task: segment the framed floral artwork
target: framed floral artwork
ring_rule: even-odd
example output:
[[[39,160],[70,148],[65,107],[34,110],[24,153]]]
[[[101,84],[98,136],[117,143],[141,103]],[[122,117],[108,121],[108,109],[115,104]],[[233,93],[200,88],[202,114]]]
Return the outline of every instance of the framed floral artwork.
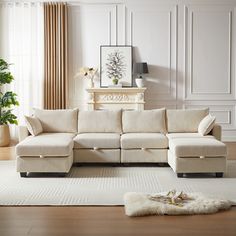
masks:
[[[118,86],[119,87],[132,87],[132,46],[108,46],[104,45],[100,47],[100,87],[110,87],[108,86],[114,87]]]

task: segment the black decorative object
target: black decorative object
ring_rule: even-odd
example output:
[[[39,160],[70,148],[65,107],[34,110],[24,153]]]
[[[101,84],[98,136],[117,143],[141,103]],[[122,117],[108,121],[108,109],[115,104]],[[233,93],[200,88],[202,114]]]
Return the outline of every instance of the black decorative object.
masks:
[[[144,74],[148,74],[149,73],[148,68],[148,66],[146,62],[141,62],[139,63],[134,63],[133,68],[133,73],[138,75],[140,79],[141,78],[142,78],[143,73]]]

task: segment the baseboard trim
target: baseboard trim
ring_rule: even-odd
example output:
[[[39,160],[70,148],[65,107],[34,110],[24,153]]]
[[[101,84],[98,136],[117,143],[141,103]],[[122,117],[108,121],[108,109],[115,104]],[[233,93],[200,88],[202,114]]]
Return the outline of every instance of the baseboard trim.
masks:
[[[229,137],[225,136],[227,137],[222,137],[222,141],[225,142],[236,142],[236,137],[227,136]]]

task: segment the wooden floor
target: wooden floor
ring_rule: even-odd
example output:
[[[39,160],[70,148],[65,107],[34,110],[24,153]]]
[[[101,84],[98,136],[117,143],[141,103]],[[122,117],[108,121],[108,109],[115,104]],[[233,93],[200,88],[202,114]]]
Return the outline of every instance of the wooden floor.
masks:
[[[142,236],[159,236],[163,235],[167,236],[171,235],[186,236],[206,236],[210,235],[229,236],[236,236],[236,209],[211,215],[204,216],[200,215],[190,216],[157,216],[130,218],[124,215],[123,207],[2,207],[0,210],[0,236],[6,236],[10,235],[17,236],[23,236],[27,235],[38,236],[70,236],[75,235],[79,236],[83,235],[94,236],[125,236],[129,235]]]
[[[95,236],[130,236],[134,235],[151,236],[167,236],[171,235],[178,236],[211,236],[215,235],[222,236],[236,236],[236,207],[233,207],[231,210],[211,215],[179,216],[155,216],[131,218],[125,216],[123,207],[94,207],[90,206],[86,207],[79,207],[0,207],[0,236],[23,236],[27,235],[34,236],[72,236],[76,235]],[[14,150],[14,143],[12,147],[0,148],[0,160],[4,160],[15,159]],[[227,143],[228,151],[228,159],[236,159],[236,143]]]

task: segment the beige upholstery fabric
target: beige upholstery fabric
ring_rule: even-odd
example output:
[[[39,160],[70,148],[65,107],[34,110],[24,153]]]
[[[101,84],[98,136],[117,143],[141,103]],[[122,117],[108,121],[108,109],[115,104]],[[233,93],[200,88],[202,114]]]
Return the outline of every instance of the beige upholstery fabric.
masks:
[[[209,134],[204,136],[200,135],[202,134],[196,133],[169,133],[165,135],[168,137],[168,139],[175,138],[201,138],[199,137],[206,138],[215,138],[220,141],[221,139],[221,126],[218,124],[214,124],[213,128]]]
[[[18,156],[16,160],[16,166],[17,172],[49,172],[64,173],[68,173],[73,163],[73,151],[69,156],[63,157],[47,157],[43,158],[37,157],[20,157]]]
[[[216,118],[217,117],[211,116],[210,114],[208,115],[204,118],[203,118],[198,127],[198,133],[204,136],[205,134],[206,136],[209,132],[210,134],[210,132],[214,126]]]
[[[79,112],[78,125],[78,132],[81,133],[120,133],[122,132],[121,125],[121,110],[112,111],[104,110],[98,110],[94,111],[83,111]]]
[[[116,148],[120,148],[120,134],[114,133],[81,133],[83,134],[78,134],[74,139],[74,148],[109,148],[107,149]]]
[[[182,158],[177,157],[170,151],[168,151],[168,164],[170,165],[174,172],[179,173],[208,173],[225,172],[226,170],[226,157],[223,156],[219,157],[212,157],[200,158],[196,157]]]
[[[83,163],[120,163],[120,149],[101,149],[97,150],[91,149],[74,149],[74,162]]]
[[[36,116],[40,121],[42,125],[44,133],[49,132],[53,132],[72,133],[76,133],[77,131],[77,125],[78,109],[55,110],[48,110],[34,109],[35,118]]]
[[[209,109],[194,110],[184,110],[180,109],[182,110],[167,110],[167,128],[169,133],[175,132],[179,133],[184,132],[198,132],[198,128],[199,124],[204,117],[208,115],[209,111]]]
[[[213,135],[209,135],[203,136],[201,134],[197,133],[169,133],[165,135],[169,138],[167,139],[182,138],[214,138],[214,136]]]
[[[41,133],[43,132],[43,130],[40,120],[38,118],[34,117],[25,116],[25,119],[27,127],[31,135],[36,136]]]
[[[167,148],[168,146],[168,140],[166,136],[162,134],[158,133],[125,133],[127,134],[122,134],[121,139],[121,147],[124,149],[129,149],[148,148]]]
[[[170,139],[169,142],[169,148],[172,153],[178,157],[190,157],[205,156],[209,157],[226,156],[227,152],[225,144],[215,139],[211,138],[178,138],[174,139]]]
[[[212,131],[209,133],[211,134],[218,140],[220,141],[221,140],[222,132],[222,128],[219,124],[215,124],[213,127]]]
[[[68,156],[71,152],[73,148],[73,139],[74,135],[73,134],[65,133],[42,133],[35,137],[31,136],[28,137],[17,145],[16,148],[16,155],[19,156]]]
[[[167,161],[167,149],[148,149],[144,150],[138,149],[132,149],[126,150],[128,149],[122,149],[121,152],[121,163],[166,163]]]
[[[18,126],[18,141],[21,142],[22,141],[30,135],[30,134],[27,127],[25,126]]]
[[[155,133],[166,133],[165,114],[165,108],[161,109],[152,110],[136,111],[123,111],[122,118],[123,132],[126,133],[150,133],[148,132]]]

